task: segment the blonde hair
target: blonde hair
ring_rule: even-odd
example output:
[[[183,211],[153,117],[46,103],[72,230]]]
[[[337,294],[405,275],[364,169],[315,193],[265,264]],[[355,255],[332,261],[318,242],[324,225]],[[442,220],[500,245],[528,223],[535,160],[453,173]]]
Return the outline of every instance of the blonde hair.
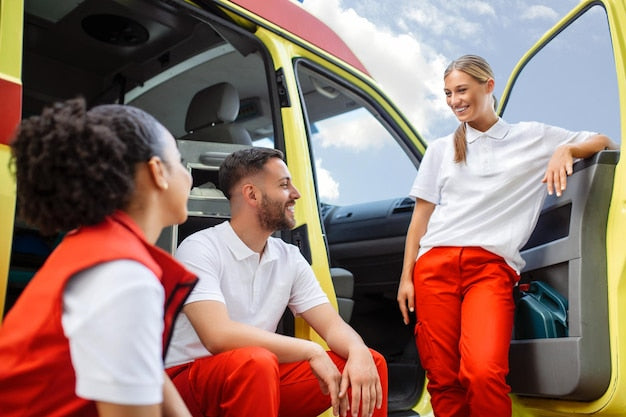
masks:
[[[450,63],[444,72],[444,80],[453,70],[459,70],[469,75],[478,82],[484,84],[490,79],[495,79],[492,69],[485,59],[476,55],[464,55],[455,60]],[[466,161],[467,146],[466,141],[466,127],[465,123],[461,123],[454,133],[454,137],[455,155],[454,159],[455,163],[460,163]],[[495,96],[492,96],[494,110],[496,109],[497,103]]]

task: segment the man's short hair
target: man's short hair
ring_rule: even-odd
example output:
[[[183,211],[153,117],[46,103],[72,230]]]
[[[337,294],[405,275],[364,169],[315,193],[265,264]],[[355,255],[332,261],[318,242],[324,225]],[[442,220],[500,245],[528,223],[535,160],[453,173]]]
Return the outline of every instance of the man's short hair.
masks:
[[[227,156],[221,165],[218,174],[219,188],[230,201],[232,187],[245,177],[257,174],[262,171],[268,160],[272,158],[278,158],[284,161],[284,155],[280,150],[260,147],[254,147],[236,151]]]

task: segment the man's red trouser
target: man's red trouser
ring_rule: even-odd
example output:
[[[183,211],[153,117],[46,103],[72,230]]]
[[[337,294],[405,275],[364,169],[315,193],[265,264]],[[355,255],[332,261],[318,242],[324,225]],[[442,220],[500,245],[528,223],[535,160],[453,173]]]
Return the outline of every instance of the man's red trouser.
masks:
[[[515,271],[500,257],[481,248],[471,247],[441,247],[431,249],[417,260],[414,271],[414,283],[417,323],[415,328],[416,340],[420,357],[428,378],[428,390],[431,396],[431,403],[436,417],[511,417],[510,387],[505,383],[508,372],[508,354],[513,325],[514,305],[512,289],[519,277]]]
[[[258,347],[248,347],[225,352],[217,355],[197,359],[193,362],[166,369],[169,375],[194,417],[240,417],[244,416],[265,417],[315,417],[330,408],[330,397],[322,393],[317,379],[313,374],[308,361],[279,364],[276,356],[268,350]],[[375,409],[374,417],[387,417],[387,392],[388,386],[386,361],[378,352],[371,350],[379,374],[383,391],[383,405],[381,409]],[[345,365],[345,360],[332,352],[327,353],[341,372]]]

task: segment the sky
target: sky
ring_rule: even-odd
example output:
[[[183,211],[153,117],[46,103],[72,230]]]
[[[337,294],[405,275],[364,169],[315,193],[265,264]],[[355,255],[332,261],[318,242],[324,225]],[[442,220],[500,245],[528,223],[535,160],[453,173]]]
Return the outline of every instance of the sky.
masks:
[[[541,36],[577,4],[579,0],[549,0],[542,3],[536,0],[302,0],[303,7],[324,22],[340,36],[360,59],[367,69],[427,141],[451,132],[457,122],[444,101],[442,73],[451,60],[468,53],[480,55],[489,62],[496,76],[496,97],[500,97],[509,76],[518,60]]]
[[[301,5],[335,31],[354,52],[382,88],[427,142],[451,133],[459,123],[446,104],[443,92],[443,72],[450,61],[465,54],[481,55],[490,63],[495,75],[495,95],[499,99],[517,62],[544,34],[578,4],[578,0],[496,0],[300,0]],[[585,13],[585,26],[576,24],[565,30],[567,43],[561,35],[534,58],[536,70],[525,69],[515,85],[513,97],[503,116],[509,121],[536,120],[574,130],[600,131],[615,138],[619,137],[619,117],[611,113],[611,109],[619,109],[615,73],[609,37],[599,29],[606,24],[606,13],[595,7],[593,13]],[[352,152],[358,163],[367,166],[378,166],[374,152],[355,154],[354,144],[344,144],[344,150],[336,142],[333,149],[322,149],[316,165],[321,173],[319,187],[322,200],[334,204],[350,204],[366,201],[373,184],[353,181],[354,174],[349,166],[330,167],[331,157],[341,161],[340,151]],[[400,167],[390,167],[395,170],[379,180],[386,193],[380,199],[407,195],[416,170],[399,172]],[[567,78],[575,72],[579,78],[573,81]],[[583,96],[587,107],[577,106]]]

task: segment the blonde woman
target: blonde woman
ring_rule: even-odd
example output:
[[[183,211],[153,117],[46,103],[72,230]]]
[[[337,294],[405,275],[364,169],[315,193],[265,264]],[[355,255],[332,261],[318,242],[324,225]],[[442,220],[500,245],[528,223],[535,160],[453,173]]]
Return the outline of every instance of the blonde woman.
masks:
[[[415,334],[421,361],[427,372],[429,393],[436,417],[487,416],[511,416],[510,388],[505,381],[508,370],[508,351],[513,323],[514,305],[512,290],[524,265],[520,252],[536,224],[546,193],[560,195],[566,187],[574,159],[588,157],[603,149],[616,147],[607,136],[588,132],[574,132],[536,122],[509,123],[498,117],[494,109],[494,76],[489,65],[482,57],[466,54],[450,64],[444,74],[444,91],[448,105],[461,123],[453,134],[434,141],[429,145],[410,193],[416,203],[407,235],[403,268],[397,299],[405,324],[409,324],[409,314],[415,310],[417,320]]]

